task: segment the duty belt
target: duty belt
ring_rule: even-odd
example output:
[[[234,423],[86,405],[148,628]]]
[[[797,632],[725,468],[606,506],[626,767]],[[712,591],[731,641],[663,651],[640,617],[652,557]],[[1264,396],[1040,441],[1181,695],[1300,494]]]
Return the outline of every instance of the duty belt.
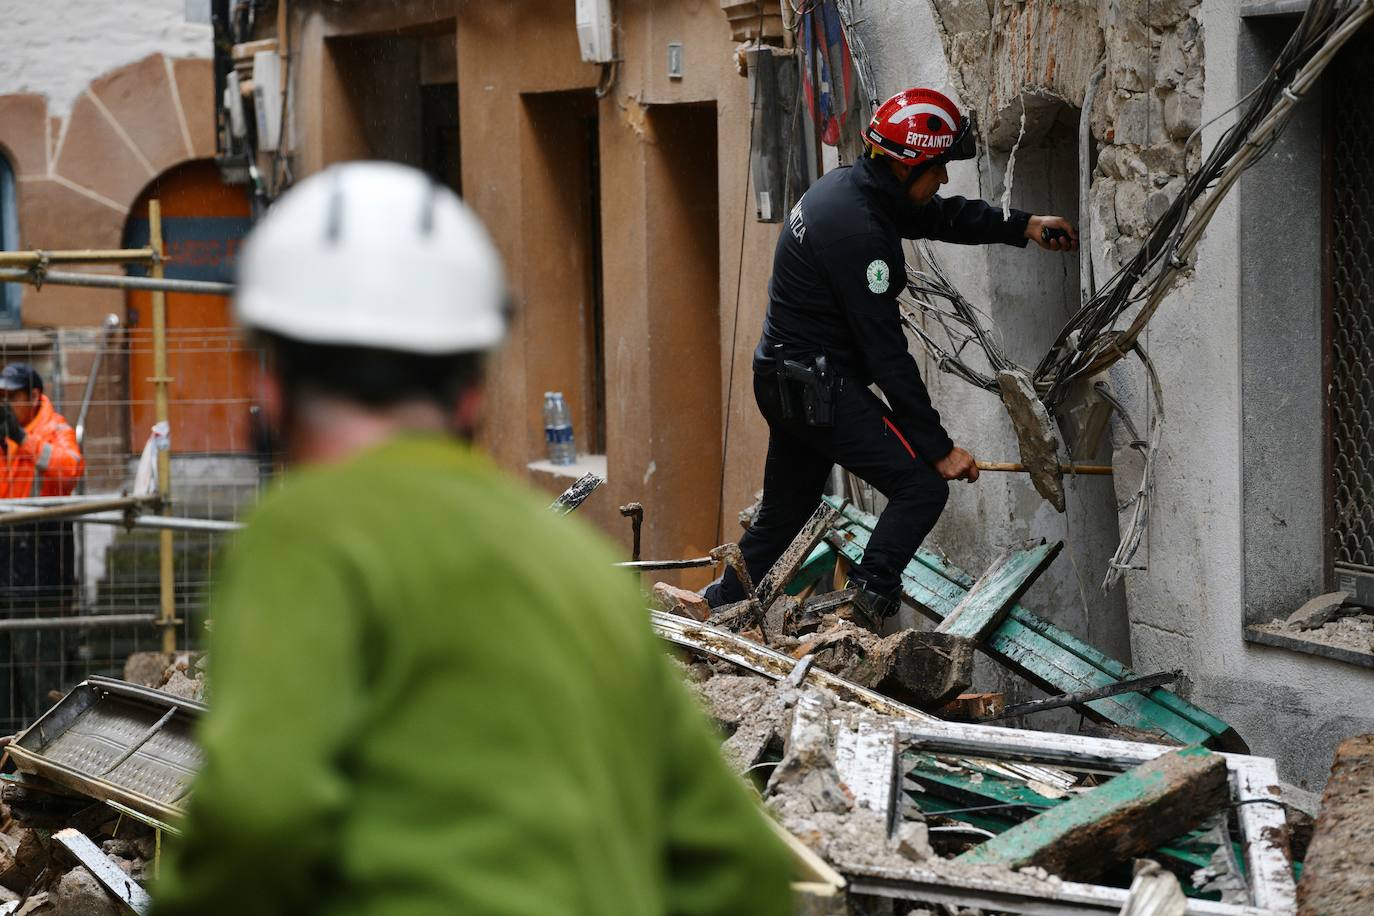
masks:
[[[791,358],[780,343],[771,347],[773,354],[772,365],[777,377],[782,417],[790,421],[799,417],[793,385],[799,386],[801,393],[801,418],[811,427],[828,427],[834,424],[834,393],[841,380],[832,373],[825,355],[816,354],[800,358]]]

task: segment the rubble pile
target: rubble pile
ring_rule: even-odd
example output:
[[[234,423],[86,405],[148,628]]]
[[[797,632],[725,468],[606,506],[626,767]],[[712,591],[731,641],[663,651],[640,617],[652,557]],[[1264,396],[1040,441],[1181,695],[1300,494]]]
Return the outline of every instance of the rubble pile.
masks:
[[[0,907],[19,904],[7,912],[18,914],[52,914],[56,916],[118,916],[126,911],[93,873],[53,838],[59,830],[75,828],[96,843],[105,857],[133,882],[143,886],[152,878],[158,850],[153,829],[134,819],[119,814],[101,802],[55,793],[52,787],[31,779],[21,782],[7,780],[0,792],[0,885]]]
[[[123,681],[155,689],[185,699],[204,701],[206,697],[206,657],[203,653],[186,651],[174,653],[144,651],[131,654],[125,663]]]
[[[1294,637],[1361,654],[1374,653],[1374,610],[1352,602],[1349,592],[1339,591],[1318,596],[1308,601],[1285,619],[1277,619],[1255,628],[1273,634]]]
[[[841,768],[842,749],[858,733],[876,734],[896,722],[821,687],[797,687],[758,676],[731,673],[718,663],[698,661],[690,665],[687,679],[711,717],[727,735],[723,748],[732,765],[759,786],[765,806],[785,829],[840,871],[902,874],[938,863],[942,873],[960,872],[975,880],[992,880],[1003,886],[1051,893],[1061,880],[1038,867],[1014,869],[957,863],[956,857],[987,835],[954,819],[927,815],[909,803],[896,813],[859,796],[845,779],[863,771],[866,761],[855,758],[862,748],[853,749],[847,767]],[[952,772],[963,772],[975,782],[992,777],[992,763],[986,775],[962,770],[952,762],[937,764]],[[1050,797],[1064,798],[1069,791],[1027,779],[1023,784],[1039,786]],[[981,910],[937,907],[924,912],[974,914]]]

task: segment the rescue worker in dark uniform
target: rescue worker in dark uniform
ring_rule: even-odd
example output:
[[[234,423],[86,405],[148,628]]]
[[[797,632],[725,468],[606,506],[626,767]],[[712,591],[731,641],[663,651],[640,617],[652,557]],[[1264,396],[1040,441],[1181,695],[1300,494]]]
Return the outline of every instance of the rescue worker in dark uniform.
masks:
[[[832,465],[841,465],[880,491],[889,501],[872,534],[862,563],[851,572],[848,585],[860,589],[855,603],[872,624],[896,612],[900,599],[900,574],[940,516],[948,498],[948,480],[977,480],[976,460],[947,435],[907,346],[896,302],[906,283],[902,239],[928,238],[952,243],[1025,245],[1031,238],[1048,250],[1076,250],[1077,234],[1067,219],[1012,210],[1005,219],[1000,208],[983,201],[935,194],[947,180],[946,162],[975,156],[970,122],[945,95],[918,87],[896,94],[877,110],[866,132],[867,153],[856,165],[827,172],[796,204],[777,243],[764,329],[753,359],[755,397],[770,430],[761,509],[740,544],[751,577],[757,582],[779,557],[820,502]],[[745,598],[740,580],[730,570],[704,592],[714,608]],[[872,383],[882,390],[886,404],[868,389]]]

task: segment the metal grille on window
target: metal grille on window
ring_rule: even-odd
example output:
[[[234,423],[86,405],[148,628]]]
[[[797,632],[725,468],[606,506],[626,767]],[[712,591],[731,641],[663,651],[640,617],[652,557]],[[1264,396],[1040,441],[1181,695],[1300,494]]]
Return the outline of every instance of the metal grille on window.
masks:
[[[1369,92],[1337,90],[1332,111],[1332,216],[1333,220],[1331,362],[1332,366],[1331,417],[1336,574],[1346,588],[1350,573],[1374,574],[1374,162],[1369,151],[1374,148],[1374,100]],[[1374,79],[1374,42],[1365,34],[1341,52],[1331,83],[1338,87],[1368,87]]]

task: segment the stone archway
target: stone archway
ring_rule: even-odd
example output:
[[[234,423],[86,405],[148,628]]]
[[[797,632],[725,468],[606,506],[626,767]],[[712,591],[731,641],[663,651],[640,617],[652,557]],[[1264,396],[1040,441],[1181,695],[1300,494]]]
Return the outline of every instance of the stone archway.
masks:
[[[185,161],[215,155],[214,81],[211,61],[154,54],[94,79],[76,101],[66,119],[50,116],[46,98],[35,94],[0,95],[0,144],[10,151],[16,178],[19,218],[19,243],[23,248],[118,248],[129,211],[142,189],[161,173]],[[25,325],[97,325],[106,313],[123,313],[122,295],[115,291],[61,287],[25,291],[23,306]]]

